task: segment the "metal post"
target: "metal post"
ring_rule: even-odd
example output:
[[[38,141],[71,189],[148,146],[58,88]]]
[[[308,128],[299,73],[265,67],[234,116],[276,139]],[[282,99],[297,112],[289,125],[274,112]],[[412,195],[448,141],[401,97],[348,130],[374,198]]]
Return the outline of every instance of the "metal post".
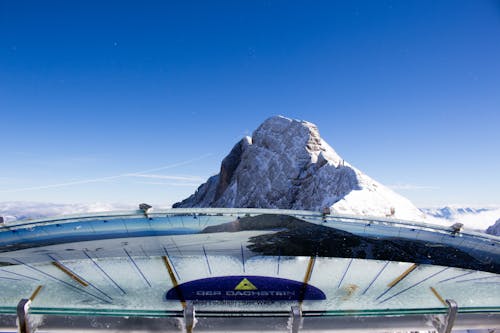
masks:
[[[300,307],[296,306],[292,306],[291,309],[291,333],[298,333],[300,328],[302,317],[302,313]]]
[[[184,323],[186,328],[186,332],[188,333],[192,333],[193,330],[196,322],[195,315],[195,311],[194,306],[191,302],[187,302],[185,307],[183,311],[184,319]]]
[[[448,312],[447,314],[445,327],[443,333],[450,333],[454,324],[458,310],[458,306],[456,302],[453,300],[447,299],[445,300],[448,305]]]
[[[432,320],[433,326],[437,329],[439,333],[451,333],[456,317],[458,310],[458,305],[454,300],[446,299],[445,301],[448,306],[448,310],[446,315],[443,319],[442,316],[433,316]]]
[[[31,331],[29,326],[28,317],[28,312],[31,304],[31,300],[29,299],[21,299],[17,306],[17,319],[18,333],[30,333]]]

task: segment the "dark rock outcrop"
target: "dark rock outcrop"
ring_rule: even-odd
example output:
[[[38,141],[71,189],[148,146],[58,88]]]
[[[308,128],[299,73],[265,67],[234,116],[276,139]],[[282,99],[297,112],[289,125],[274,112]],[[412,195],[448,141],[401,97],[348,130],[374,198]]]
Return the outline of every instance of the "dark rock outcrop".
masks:
[[[489,234],[497,236],[500,236],[500,219],[498,219],[495,223],[495,224],[487,228],[486,233]]]

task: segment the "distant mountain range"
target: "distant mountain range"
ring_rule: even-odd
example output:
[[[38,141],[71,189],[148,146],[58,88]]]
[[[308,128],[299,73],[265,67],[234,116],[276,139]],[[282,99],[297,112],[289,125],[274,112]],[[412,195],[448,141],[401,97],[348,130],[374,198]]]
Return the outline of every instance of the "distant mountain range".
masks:
[[[494,224],[500,217],[500,206],[492,207],[493,206],[485,207],[464,207],[453,205],[440,208],[420,208],[428,217],[429,222],[444,224],[443,223],[451,224],[459,222],[464,224],[469,229],[481,230],[483,231]],[[493,234],[493,231],[489,232]]]
[[[474,208],[468,207],[450,206],[446,206],[441,208],[420,208],[426,214],[437,218],[449,220],[454,220],[464,215],[475,215],[493,210],[495,208]]]

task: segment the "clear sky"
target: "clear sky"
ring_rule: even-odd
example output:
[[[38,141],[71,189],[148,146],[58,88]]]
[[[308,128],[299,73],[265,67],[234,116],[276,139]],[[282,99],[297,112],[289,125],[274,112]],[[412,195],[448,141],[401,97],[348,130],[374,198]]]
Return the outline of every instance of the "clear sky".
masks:
[[[205,178],[218,172],[220,162],[235,142],[252,131],[269,116],[279,114],[316,123],[324,139],[346,160],[377,180],[396,189],[420,207],[454,203],[475,205],[500,204],[500,1],[272,1],[21,1],[0,0],[0,201],[103,202],[151,203],[168,205],[192,193]]]

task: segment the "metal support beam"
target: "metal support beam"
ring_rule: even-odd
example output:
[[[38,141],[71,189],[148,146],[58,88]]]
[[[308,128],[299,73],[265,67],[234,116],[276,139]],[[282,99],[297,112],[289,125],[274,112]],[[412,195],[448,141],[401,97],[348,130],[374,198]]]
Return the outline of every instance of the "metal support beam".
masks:
[[[18,333],[29,333],[31,332],[28,320],[28,312],[31,304],[31,300],[29,299],[21,299],[17,306],[17,323]]]
[[[186,305],[183,310],[184,322],[186,328],[186,332],[188,333],[192,333],[195,325],[196,323],[195,312],[194,305],[190,302],[186,302]]]
[[[454,300],[446,299],[445,301],[448,306],[448,311],[446,316],[433,316],[432,319],[433,326],[438,330],[438,333],[451,333],[456,317],[458,310],[458,305]]]
[[[302,319],[302,312],[299,306],[292,306],[291,309],[290,317],[291,323],[291,333],[298,333],[301,325]]]

